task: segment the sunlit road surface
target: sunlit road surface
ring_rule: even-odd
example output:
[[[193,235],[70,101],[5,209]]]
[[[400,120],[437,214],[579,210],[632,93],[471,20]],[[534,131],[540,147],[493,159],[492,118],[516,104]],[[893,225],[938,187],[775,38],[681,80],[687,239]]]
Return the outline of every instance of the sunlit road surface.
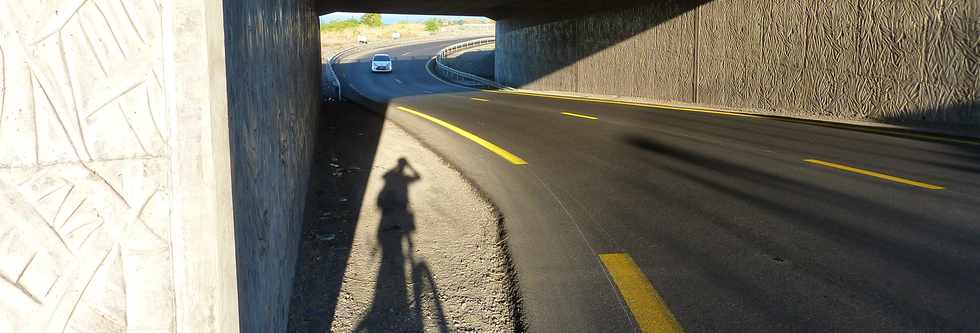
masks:
[[[372,54],[353,54],[335,67],[353,99],[372,106],[421,139],[458,168],[490,197],[503,214],[532,332],[719,331],[738,332],[839,331],[862,332],[901,331],[980,331],[980,142],[921,134],[776,119],[712,111],[462,89],[434,79],[424,66],[433,54],[453,41],[387,48],[376,52],[396,56],[395,73],[371,74],[366,61]]]

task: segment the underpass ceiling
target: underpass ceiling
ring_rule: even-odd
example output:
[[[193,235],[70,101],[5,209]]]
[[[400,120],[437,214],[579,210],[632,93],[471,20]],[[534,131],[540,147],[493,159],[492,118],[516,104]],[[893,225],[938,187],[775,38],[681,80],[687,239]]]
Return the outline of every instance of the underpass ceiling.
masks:
[[[333,12],[369,12],[402,14],[458,15],[483,16],[495,19],[504,19],[515,16],[546,16],[550,18],[573,16],[583,13],[614,9],[652,2],[651,1],[625,0],[589,1],[583,0],[319,0],[318,7],[321,15]]]

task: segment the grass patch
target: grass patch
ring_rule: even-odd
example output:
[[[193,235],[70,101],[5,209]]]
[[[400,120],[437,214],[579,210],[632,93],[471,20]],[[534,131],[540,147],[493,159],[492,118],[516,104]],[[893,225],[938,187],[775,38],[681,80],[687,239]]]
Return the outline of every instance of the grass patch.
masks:
[[[320,25],[320,32],[337,32],[356,28],[360,26],[361,24],[360,20],[352,18],[351,19],[339,20],[332,21],[324,23]]]

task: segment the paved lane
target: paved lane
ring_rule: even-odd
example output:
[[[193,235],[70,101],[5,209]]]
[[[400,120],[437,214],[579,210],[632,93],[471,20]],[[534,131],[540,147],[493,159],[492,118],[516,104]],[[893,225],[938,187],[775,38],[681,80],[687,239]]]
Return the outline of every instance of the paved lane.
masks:
[[[366,60],[371,54],[353,54],[335,67],[343,81],[364,101],[424,141],[468,176],[498,205],[504,217],[532,331],[637,331],[648,318],[636,310],[616,271],[601,259],[603,254],[626,253],[685,331],[977,331],[980,327],[980,177],[980,142],[880,133],[756,117],[468,90],[447,85],[429,75],[424,65],[434,53],[452,41],[389,48],[381,51],[396,57],[394,74],[370,74]],[[526,161],[519,165],[432,120],[401,110],[399,106],[458,127]]]

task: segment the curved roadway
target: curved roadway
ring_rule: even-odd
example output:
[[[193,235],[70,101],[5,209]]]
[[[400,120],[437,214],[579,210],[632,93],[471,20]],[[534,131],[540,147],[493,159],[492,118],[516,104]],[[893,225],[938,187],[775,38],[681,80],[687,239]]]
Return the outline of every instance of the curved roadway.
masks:
[[[621,332],[638,330],[638,322],[599,257],[606,253],[628,253],[685,331],[977,331],[980,327],[980,147],[976,141],[959,142],[940,137],[883,133],[770,119],[470,90],[448,85],[431,76],[424,65],[440,49],[456,40],[394,47],[378,50],[396,57],[393,74],[370,74],[367,63],[370,54],[353,54],[335,66],[347,92],[412,133],[451,162],[501,209],[531,330],[546,332]],[[468,131],[527,161],[527,165],[517,165],[433,121],[399,110],[398,106],[424,113]],[[589,116],[597,119],[574,117],[562,112]]]

